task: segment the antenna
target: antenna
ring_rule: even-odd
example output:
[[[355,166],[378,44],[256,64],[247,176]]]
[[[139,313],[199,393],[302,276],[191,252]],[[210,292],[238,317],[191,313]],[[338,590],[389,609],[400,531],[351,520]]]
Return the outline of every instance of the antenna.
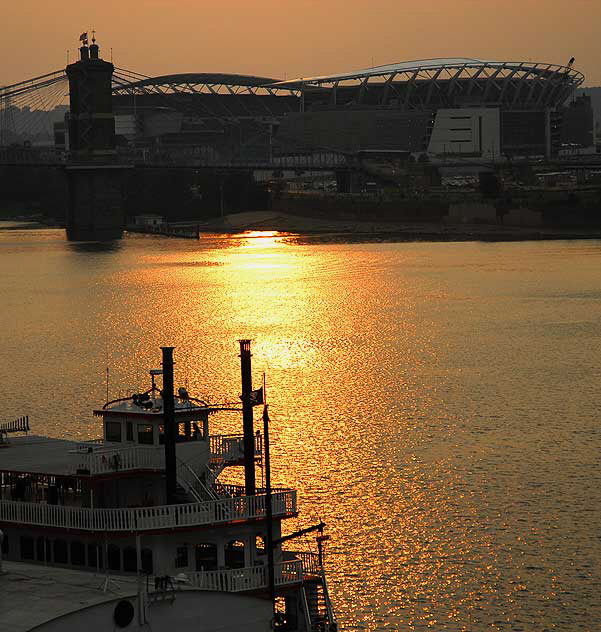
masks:
[[[187,391],[189,387],[189,385],[188,381],[189,375],[188,354],[187,348],[184,354],[184,384]]]

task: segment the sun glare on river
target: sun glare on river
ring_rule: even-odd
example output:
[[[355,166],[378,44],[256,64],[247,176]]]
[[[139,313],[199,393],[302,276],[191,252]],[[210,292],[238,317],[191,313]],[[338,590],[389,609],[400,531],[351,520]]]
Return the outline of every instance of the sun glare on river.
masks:
[[[282,243],[283,238],[289,235],[278,231],[267,231],[255,230],[253,231],[246,231],[242,233],[233,235],[231,239],[239,242],[237,245],[242,248],[268,248],[275,247]]]

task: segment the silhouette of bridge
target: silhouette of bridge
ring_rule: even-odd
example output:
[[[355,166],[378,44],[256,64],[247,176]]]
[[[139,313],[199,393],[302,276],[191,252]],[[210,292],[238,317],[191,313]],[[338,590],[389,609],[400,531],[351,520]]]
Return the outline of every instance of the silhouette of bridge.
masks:
[[[298,111],[299,98],[297,88],[273,86],[280,80],[274,78],[217,73],[193,73],[168,75],[152,78],[133,71],[116,67],[112,77],[113,102],[123,102],[125,111],[148,108],[148,102],[155,109],[178,112],[192,118],[202,134],[222,134],[236,126],[243,126],[254,133],[246,144],[251,144],[257,137],[272,132],[270,127],[285,113]],[[55,71],[0,88],[0,164],[60,165],[66,161],[68,155],[57,150],[55,143],[55,125],[60,128],[69,109],[69,82],[65,69]],[[344,165],[349,157],[342,152],[325,149],[318,151],[282,156],[245,156],[240,152],[225,159],[222,155],[203,154],[175,159],[172,155],[159,155],[155,152],[136,151],[136,133],[128,148],[119,147],[120,160],[138,164],[202,168],[207,167],[225,169],[330,169]]]

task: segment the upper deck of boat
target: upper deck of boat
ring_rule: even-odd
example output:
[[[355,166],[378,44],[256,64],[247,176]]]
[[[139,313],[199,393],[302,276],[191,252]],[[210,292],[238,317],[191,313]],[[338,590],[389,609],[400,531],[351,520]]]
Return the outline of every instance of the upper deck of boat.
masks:
[[[61,476],[73,475],[73,455],[77,450],[79,444],[75,441],[35,435],[12,437],[9,442],[0,446],[0,471],[7,472],[17,472]]]

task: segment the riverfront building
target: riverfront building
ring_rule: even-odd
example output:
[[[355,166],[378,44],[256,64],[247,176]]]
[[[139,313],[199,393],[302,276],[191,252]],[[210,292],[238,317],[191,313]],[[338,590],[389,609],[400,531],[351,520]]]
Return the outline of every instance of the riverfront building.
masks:
[[[568,103],[585,78],[569,64],[565,66],[544,63],[491,61],[462,58],[409,61],[334,75],[280,81],[274,78],[226,74],[193,73],[146,78],[113,85],[116,131],[121,143],[137,146],[143,152],[192,157],[200,161],[265,160],[272,156],[324,152],[356,153],[367,150],[399,151],[440,156],[495,158],[501,156],[555,156],[563,144],[586,145],[592,137],[593,121],[589,102]]]

